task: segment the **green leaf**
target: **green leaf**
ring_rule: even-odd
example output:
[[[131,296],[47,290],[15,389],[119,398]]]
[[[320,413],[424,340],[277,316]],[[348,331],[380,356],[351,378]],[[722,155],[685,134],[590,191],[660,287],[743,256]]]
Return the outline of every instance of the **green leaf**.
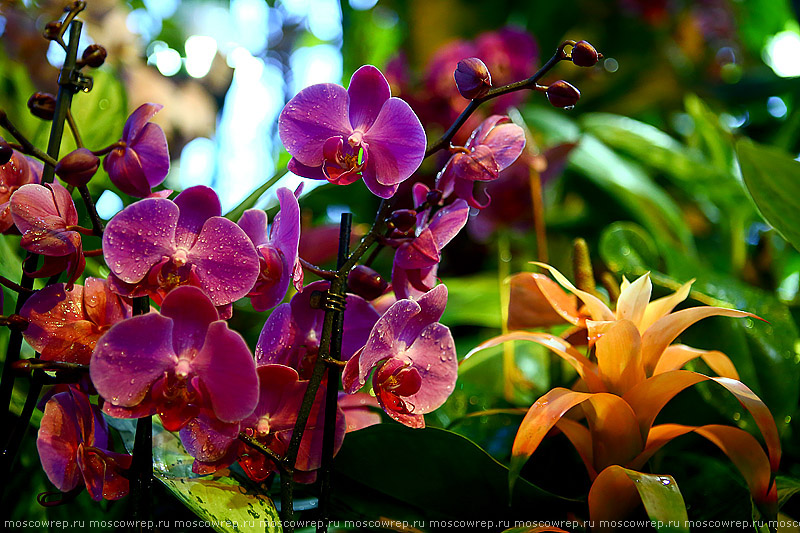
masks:
[[[748,190],[762,217],[796,248],[800,251],[800,163],[781,150],[771,147],[758,145],[746,140],[740,140],[736,146],[743,178]]]
[[[655,243],[648,233],[638,225],[630,222],[616,222],[605,228],[601,234],[598,246],[600,255],[612,271],[619,272],[635,267],[645,271],[659,264],[659,254]]]
[[[285,176],[286,172],[281,171],[277,172],[248,196],[237,206],[225,215],[223,215],[231,221],[238,222],[245,210],[252,208],[257,203],[261,196],[265,193],[283,177]]]
[[[735,173],[735,162],[732,138],[730,131],[723,127],[719,117],[696,95],[688,94],[684,101],[687,112],[694,121],[694,129],[688,139],[689,145],[701,151],[712,165],[721,171],[728,173]]]
[[[500,329],[502,324],[499,289],[497,276],[492,273],[463,277],[449,278],[445,280],[448,290],[448,303],[442,318],[441,322],[450,325],[466,325],[490,327]]]
[[[693,246],[690,231],[684,220],[680,209],[670,197],[650,179],[640,166],[624,159],[591,135],[584,135],[579,144],[573,151],[569,160],[570,166],[616,198],[629,212],[631,216],[641,223],[661,241],[679,249],[692,250]]]
[[[684,501],[677,484],[671,476],[648,474],[622,468],[634,484],[641,498],[646,511],[652,521],[651,525],[658,531],[689,531],[688,524],[688,518]]]
[[[777,476],[775,480],[777,485],[778,501],[778,509],[782,508],[789,500],[794,495],[800,491],[800,479],[798,479],[786,476]]]
[[[208,521],[215,530],[222,533],[246,530],[263,530],[269,533],[281,531],[279,515],[272,501],[268,496],[253,489],[250,483],[240,483],[227,468],[210,475],[199,477],[191,471],[193,459],[185,450],[178,436],[174,433],[165,430],[154,417],[153,424],[153,475],[188,508],[202,519]],[[118,430],[127,450],[132,451],[136,424],[135,420],[116,419],[106,416],[109,425]]]
[[[562,513],[570,501],[551,494],[522,479],[517,483],[511,509],[508,505],[508,469],[466,438],[446,430],[431,428],[416,430],[394,423],[385,423],[348,434],[343,446],[334,461],[333,487],[348,487],[346,492],[335,490],[334,497],[345,503],[358,499],[363,492],[374,498],[404,504],[412,514],[422,511],[427,518],[459,518],[501,519],[512,515],[521,519],[546,519]]]

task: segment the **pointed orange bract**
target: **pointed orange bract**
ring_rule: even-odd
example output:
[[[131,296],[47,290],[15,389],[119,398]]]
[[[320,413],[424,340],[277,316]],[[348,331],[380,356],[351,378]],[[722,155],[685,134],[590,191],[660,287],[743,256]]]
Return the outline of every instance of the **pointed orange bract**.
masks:
[[[596,343],[596,354],[599,373],[610,392],[621,395],[637,384],[645,379],[641,356],[641,338],[637,329],[633,322],[624,319],[611,323],[612,325],[608,330]]]
[[[658,362],[653,372],[653,376],[666,372],[681,369],[686,363],[697,358],[701,358],[718,376],[739,380],[739,376],[737,371],[731,360],[724,353],[717,351],[708,351],[694,348],[684,345],[677,344],[669,346],[664,352]]]
[[[582,320],[578,313],[576,297],[563,291],[556,283],[543,274],[531,273],[518,273],[509,278],[510,287],[508,313],[508,328],[512,330],[551,326],[567,322],[577,326]]]

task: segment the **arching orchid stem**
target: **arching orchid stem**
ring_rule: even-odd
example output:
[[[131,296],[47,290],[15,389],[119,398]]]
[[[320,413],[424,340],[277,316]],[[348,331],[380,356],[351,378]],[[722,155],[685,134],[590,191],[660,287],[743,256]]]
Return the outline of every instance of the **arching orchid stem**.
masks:
[[[97,212],[94,202],[86,184],[78,188],[79,192],[88,212],[92,225],[92,234],[98,237],[102,237],[104,226]],[[84,255],[86,255],[85,251]]]
[[[12,148],[16,149],[21,152],[34,157],[55,168],[57,161],[46,153],[35,147],[12,123],[4,111],[0,110],[0,125],[10,133],[20,144],[12,144]]]
[[[341,371],[346,365],[346,361],[342,361],[338,359],[335,359],[331,357],[323,358],[323,362],[327,365],[332,368],[337,368]]]
[[[132,459],[130,484],[133,503],[133,516],[138,526],[139,532],[152,530],[146,526],[151,515],[151,501],[153,474],[152,443],[152,415],[137,420]],[[133,298],[133,316],[140,315],[148,313],[150,305],[148,296]]]
[[[102,249],[96,249],[94,250],[84,251],[84,256],[87,257],[97,257],[102,256],[103,252],[102,253]]]
[[[76,1],[66,8],[68,12],[65,18],[62,22],[61,29],[53,39],[61,45],[66,51],[68,49],[63,40],[63,36],[67,28],[75,17],[86,8],[86,1]]]
[[[24,331],[28,326],[28,320],[20,315],[16,314],[12,314],[8,316],[0,316],[0,326],[4,326],[8,327],[13,330],[20,331]],[[16,361],[17,364],[20,361]]]
[[[117,148],[123,148],[127,145],[124,141],[120,141],[96,151],[92,151],[92,155],[93,154],[99,157],[106,155],[112,151]]]
[[[333,271],[326,270],[313,264],[302,258],[299,258],[300,263],[305,270],[312,273],[317,276],[321,278],[329,281],[335,278],[337,274]]]
[[[294,470],[285,463],[285,459],[271,449],[265,446],[256,439],[242,432],[238,433],[238,439],[245,443],[265,456],[273,462],[279,470],[282,476],[286,475],[291,478]]]
[[[79,132],[77,124],[75,121],[70,109],[68,107],[66,114],[66,120],[76,144],[78,148],[83,148],[84,146],[82,139]]]
[[[91,236],[95,234],[94,233],[92,229],[76,225],[70,225],[65,228],[69,231],[75,231],[83,235]]]
[[[321,524],[317,528],[317,532],[327,532],[330,515],[331,473],[333,459],[339,384],[342,370],[341,361],[341,353],[343,330],[344,309],[335,309],[330,312],[333,316],[333,325],[329,352],[326,357],[321,353],[321,358],[328,366],[328,373],[325,406],[325,418],[320,476],[320,493],[318,509],[320,514]],[[352,213],[343,213],[341,217],[337,266],[341,285],[339,294],[342,298],[346,292],[347,279],[349,271],[344,274],[341,270],[348,258],[352,218]]]
[[[480,98],[472,99],[456,120],[441,137],[429,145],[425,153],[425,159],[441,150],[449,147],[452,139],[458,131],[481,104],[494,98],[513,92],[526,89],[536,89],[538,81],[560,61],[569,59],[569,55],[565,51],[565,47],[574,45],[574,41],[568,40],[561,43],[552,57],[530,78],[492,89]]]
[[[29,288],[24,287],[12,281],[5,277],[0,275],[0,284],[12,290],[19,293],[29,293],[34,292]]]
[[[16,371],[26,373],[32,370],[55,371],[55,372],[62,371],[89,373],[89,365],[56,361],[48,361],[37,358],[31,358],[29,359],[19,360],[13,365]]]

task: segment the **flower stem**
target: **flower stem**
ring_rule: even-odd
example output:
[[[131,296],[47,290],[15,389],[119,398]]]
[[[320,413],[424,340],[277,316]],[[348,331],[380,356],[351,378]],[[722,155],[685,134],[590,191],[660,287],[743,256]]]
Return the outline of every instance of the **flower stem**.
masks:
[[[537,82],[559,62],[569,58],[565,51],[565,47],[575,43],[572,41],[563,41],[554,54],[534,75],[529,78],[492,89],[483,96],[479,98],[471,100],[465,109],[443,135],[429,146],[424,154],[426,159],[441,150],[449,147],[451,140],[468,119],[478,108],[481,104],[494,98],[513,92],[526,89],[536,89]]]
[[[98,237],[102,237],[104,228],[103,224],[98,214],[87,185],[83,185],[78,188],[80,194],[87,209],[92,225],[93,234]]]
[[[33,156],[42,161],[55,167],[57,161],[49,155],[36,147],[18,130],[10,120],[5,112],[0,109],[0,125],[10,133],[14,138],[18,140],[20,144],[18,146],[12,145],[12,147],[25,154]]]

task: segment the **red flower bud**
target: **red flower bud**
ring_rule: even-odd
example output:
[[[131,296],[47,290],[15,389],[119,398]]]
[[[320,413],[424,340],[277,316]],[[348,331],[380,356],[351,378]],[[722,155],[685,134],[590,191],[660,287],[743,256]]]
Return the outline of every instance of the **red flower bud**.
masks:
[[[107,51],[103,46],[96,44],[92,44],[87,47],[82,55],[82,60],[84,64],[94,68],[98,68],[104,63],[107,56]]]
[[[467,99],[475,99],[484,96],[492,86],[491,76],[485,64],[480,59],[472,57],[458,62],[454,75],[456,85],[460,94]]]
[[[13,150],[9,144],[4,140],[0,138],[0,165],[4,165],[9,162],[13,154]]]
[[[412,229],[416,223],[416,211],[408,209],[401,209],[399,210],[395,210],[390,216],[388,220],[389,224],[400,232],[405,233]]]
[[[348,277],[348,291],[358,295],[367,300],[372,300],[382,295],[388,289],[388,282],[382,278],[380,274],[371,268],[363,265],[358,265],[352,269]]]
[[[33,115],[45,120],[52,120],[55,112],[56,100],[53,94],[37,92],[30,97],[27,104],[30,111]]]
[[[547,87],[546,94],[548,99],[553,106],[563,108],[572,107],[576,104],[580,97],[580,91],[572,85],[565,81],[559,80]]]
[[[427,204],[431,206],[438,205],[442,198],[443,194],[442,190],[437,189],[433,189],[428,192],[426,196],[426,200]]]
[[[586,41],[580,41],[573,46],[571,53],[572,62],[577,66],[584,67],[590,67],[595,65],[602,56],[596,50],[591,44]]]
[[[47,23],[43,32],[44,39],[52,40],[56,38],[61,31],[62,23],[59,21],[54,21]]]
[[[101,160],[89,150],[85,148],[79,148],[63,157],[58,163],[55,168],[55,172],[62,180],[71,185],[78,187],[86,185],[97,171]]]

